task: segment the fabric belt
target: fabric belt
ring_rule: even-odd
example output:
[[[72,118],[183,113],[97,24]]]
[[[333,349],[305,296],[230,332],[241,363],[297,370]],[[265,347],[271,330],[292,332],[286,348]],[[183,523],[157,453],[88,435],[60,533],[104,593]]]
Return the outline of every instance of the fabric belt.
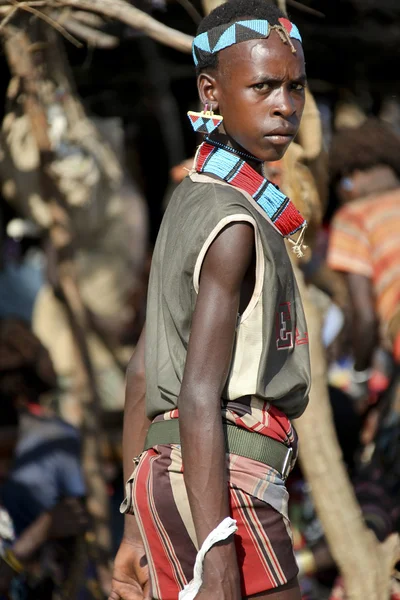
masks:
[[[285,481],[290,471],[293,449],[278,441],[255,432],[240,428],[232,424],[226,423],[223,426],[227,452],[251,459],[265,464],[274,469],[280,474]],[[180,444],[179,419],[168,420],[156,422],[151,424],[146,437],[144,451],[158,445]]]

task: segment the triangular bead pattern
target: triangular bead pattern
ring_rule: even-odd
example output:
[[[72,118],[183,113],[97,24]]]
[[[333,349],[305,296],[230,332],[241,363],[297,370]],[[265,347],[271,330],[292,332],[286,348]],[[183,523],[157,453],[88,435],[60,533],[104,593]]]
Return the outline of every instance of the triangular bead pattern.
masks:
[[[192,111],[188,111],[188,116],[194,130],[199,133],[209,134],[215,130],[221,123],[224,117],[218,115],[203,113],[197,113]]]

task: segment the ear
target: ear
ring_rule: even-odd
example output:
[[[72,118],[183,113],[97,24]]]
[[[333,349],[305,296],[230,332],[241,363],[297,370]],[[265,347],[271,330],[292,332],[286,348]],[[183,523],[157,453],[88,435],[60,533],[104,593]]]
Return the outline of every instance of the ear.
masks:
[[[204,73],[200,73],[197,79],[197,84],[199,96],[201,101],[203,105],[207,103],[214,112],[218,110],[218,88],[217,81],[215,77],[208,73],[202,72]]]

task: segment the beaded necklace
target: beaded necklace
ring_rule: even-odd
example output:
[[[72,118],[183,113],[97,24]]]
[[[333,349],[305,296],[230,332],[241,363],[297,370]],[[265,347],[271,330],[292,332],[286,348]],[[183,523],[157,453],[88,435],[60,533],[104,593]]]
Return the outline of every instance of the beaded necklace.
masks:
[[[242,158],[260,163],[263,163],[263,161],[246,152],[240,151],[217,140],[209,138],[207,135],[205,138],[205,142],[230,152],[237,155],[241,156]]]
[[[288,238],[300,230],[298,241],[289,240],[293,245],[293,250],[297,256],[303,257],[302,244],[307,223],[288,197],[281,192],[278,187],[259,174],[247,163],[241,157],[246,153],[240,153],[232,148],[225,149],[223,144],[207,138],[199,148],[196,158],[194,167],[197,172],[215,175],[226,182],[249,193],[255,201],[264,211],[283,237]],[[246,155],[248,159],[255,160],[251,155]]]

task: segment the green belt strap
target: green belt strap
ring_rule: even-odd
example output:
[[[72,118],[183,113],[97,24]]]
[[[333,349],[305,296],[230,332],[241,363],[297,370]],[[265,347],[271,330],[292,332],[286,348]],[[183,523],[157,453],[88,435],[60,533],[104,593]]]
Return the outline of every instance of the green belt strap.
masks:
[[[232,424],[227,423],[223,425],[226,445],[228,452],[234,454],[261,462],[275,469],[285,481],[290,471],[293,449],[288,447],[282,443],[269,437],[240,428]],[[179,419],[168,420],[156,422],[151,424],[146,437],[144,451],[158,445],[180,444]]]

